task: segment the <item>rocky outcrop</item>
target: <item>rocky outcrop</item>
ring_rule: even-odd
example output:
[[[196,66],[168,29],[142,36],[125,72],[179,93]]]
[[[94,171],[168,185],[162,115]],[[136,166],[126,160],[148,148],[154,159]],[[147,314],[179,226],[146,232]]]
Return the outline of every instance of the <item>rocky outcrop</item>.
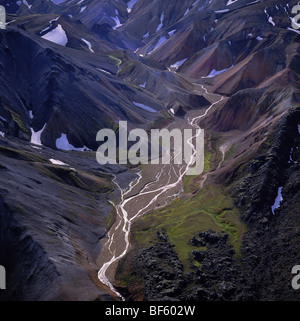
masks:
[[[143,289],[143,299],[147,301],[156,300],[160,301],[169,300],[191,301],[230,300],[250,300],[252,297],[252,290],[248,287],[246,278],[243,274],[242,267],[233,259],[234,251],[228,243],[228,234],[220,234],[210,230],[195,235],[189,242],[195,248],[190,254],[190,265],[193,272],[185,272],[183,267],[174,249],[174,246],[168,242],[167,236],[162,230],[157,233],[157,241],[153,246],[141,250],[130,260],[131,264],[131,271],[137,271],[131,273],[138,273],[144,284]],[[205,247],[205,250],[199,250],[199,247]],[[130,297],[127,291],[127,297]]]
[[[252,271],[251,284],[256,289],[254,296],[261,300],[297,300],[297,293],[291,286],[291,269],[299,262],[299,237],[298,228],[300,215],[298,198],[300,194],[299,177],[299,149],[300,139],[297,126],[300,120],[299,108],[292,111],[282,120],[272,138],[272,144],[265,155],[252,161],[249,166],[251,174],[240,183],[235,190],[234,194],[237,204],[243,211],[241,218],[246,222],[248,229],[244,237],[242,249],[243,265],[248,271]],[[271,208],[275,201],[279,187],[283,187],[283,200],[273,214]]]

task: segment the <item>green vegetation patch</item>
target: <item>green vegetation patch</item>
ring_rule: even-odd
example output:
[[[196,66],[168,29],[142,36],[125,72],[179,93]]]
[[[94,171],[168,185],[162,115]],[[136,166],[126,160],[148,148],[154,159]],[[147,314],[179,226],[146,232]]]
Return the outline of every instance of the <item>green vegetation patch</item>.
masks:
[[[105,222],[106,231],[109,231],[111,227],[112,227],[116,220],[117,215],[116,210],[114,207],[110,212],[108,216],[106,217]]]
[[[122,63],[122,60],[112,55],[109,55],[109,58],[113,60],[114,60],[115,63],[118,68],[119,68]]]
[[[1,154],[7,157],[12,158],[19,160],[22,160],[30,162],[36,162],[45,163],[49,161],[45,159],[40,156],[37,155],[29,152],[27,151],[23,151],[7,147],[1,146],[0,147],[0,154]]]
[[[114,187],[113,188],[113,183],[103,178],[87,173],[74,171],[69,168],[65,167],[45,164],[38,164],[37,166],[40,173],[45,176],[49,177],[59,182],[62,182],[75,187],[94,193],[107,193],[113,191]]]
[[[155,241],[157,231],[162,230],[166,231],[170,243],[175,245],[175,249],[186,270],[189,270],[189,253],[195,248],[187,243],[196,233],[210,229],[219,232],[224,231],[229,234],[229,240],[236,252],[236,258],[240,257],[240,248],[242,236],[245,230],[245,226],[239,221],[239,214],[238,210],[234,208],[231,198],[223,192],[220,188],[211,185],[200,191],[189,199],[178,199],[174,201],[166,207],[152,212],[146,215],[137,222],[134,226],[132,236],[132,241],[139,247],[146,247]]]
[[[29,129],[27,128],[20,115],[12,110],[6,106],[2,106],[10,113],[13,120],[19,127],[23,132],[29,135],[31,135],[31,133]]]
[[[236,154],[237,151],[237,147],[234,143],[225,154],[225,159],[223,160],[227,161],[233,158]]]

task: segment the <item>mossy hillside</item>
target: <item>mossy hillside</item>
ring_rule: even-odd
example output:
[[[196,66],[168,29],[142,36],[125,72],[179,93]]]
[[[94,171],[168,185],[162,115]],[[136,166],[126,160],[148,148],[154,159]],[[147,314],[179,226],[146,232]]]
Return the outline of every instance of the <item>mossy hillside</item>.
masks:
[[[110,214],[106,217],[105,222],[106,231],[109,231],[111,227],[112,227],[116,220],[117,215],[116,210],[114,207],[109,213]]]
[[[29,135],[31,135],[31,133],[29,129],[26,126],[20,115],[8,107],[3,105],[3,106],[10,114],[13,120],[23,132]]]
[[[137,247],[146,247],[155,241],[157,231],[161,230],[165,230],[168,236],[170,243],[175,245],[175,249],[186,270],[189,270],[189,253],[195,248],[187,243],[195,233],[211,229],[218,232],[224,231],[229,234],[229,240],[236,252],[236,257],[240,257],[240,248],[242,235],[245,230],[245,226],[239,221],[239,212],[233,205],[231,198],[227,195],[218,187],[210,185],[189,199],[180,198],[175,200],[165,208],[154,211],[146,215],[133,225],[132,240]]]
[[[48,163],[48,160],[44,158],[33,153],[31,153],[27,151],[23,151],[8,147],[0,146],[0,156],[1,154],[7,157],[16,159],[17,160],[22,160],[30,162]]]
[[[113,60],[114,60],[115,63],[118,68],[122,63],[122,60],[115,57],[111,55],[109,55],[109,58]]]
[[[224,162],[225,161],[227,161],[231,159],[236,155],[237,151],[237,147],[234,143],[225,154]]]
[[[59,182],[63,183],[94,193],[108,193],[114,190],[113,183],[103,178],[86,173],[74,171],[69,168],[60,166],[44,164],[36,164],[37,168],[42,175],[49,177]]]

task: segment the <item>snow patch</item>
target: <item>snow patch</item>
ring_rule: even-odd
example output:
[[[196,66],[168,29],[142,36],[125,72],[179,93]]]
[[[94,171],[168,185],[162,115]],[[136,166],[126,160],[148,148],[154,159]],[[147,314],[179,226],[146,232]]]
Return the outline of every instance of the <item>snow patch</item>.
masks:
[[[31,9],[32,5],[29,5],[27,1],[28,0],[22,0],[24,4],[29,8],[27,9]]]
[[[88,6],[85,6],[81,7],[79,14],[80,13],[82,13],[87,7]]]
[[[52,24],[52,22],[57,21],[60,17],[59,15],[58,17],[49,21],[49,24]]]
[[[0,135],[1,137],[5,137],[5,136],[4,132],[0,131]]]
[[[5,117],[0,116],[0,120],[2,120],[6,122],[8,121],[4,118]]]
[[[203,78],[211,78],[223,73],[228,70],[234,67],[234,65],[231,66],[231,67],[218,71],[217,72],[214,68],[210,73],[210,74]]]
[[[5,25],[8,25],[16,21],[15,19],[13,20],[12,20],[8,22],[5,23]]]
[[[164,14],[165,13],[162,13],[160,19],[160,24],[158,26],[156,30],[156,32],[160,31],[163,26]]]
[[[103,69],[99,68],[95,68],[98,70],[107,74],[112,75],[112,73]]]
[[[30,119],[33,119],[33,114],[31,109],[29,112],[29,115]]]
[[[69,166],[69,164],[64,163],[61,161],[57,160],[50,158],[52,159],[49,159],[50,162],[55,165],[65,166]]]
[[[30,143],[33,144],[38,145],[42,145],[41,140],[41,135],[46,126],[46,123],[41,130],[36,132],[35,132],[32,127],[31,130],[31,134],[32,132],[31,139]]]
[[[86,43],[89,49],[93,54],[94,52],[92,48],[91,43],[83,38],[81,38],[82,41]]]
[[[169,32],[168,33],[169,36],[175,35],[174,34],[176,31],[176,29],[173,30]]]
[[[216,13],[224,13],[229,11],[229,9],[222,9],[224,10],[218,10],[214,12]]]
[[[282,200],[283,202],[282,191],[283,187],[279,187],[277,196],[275,200],[274,204],[271,208],[273,214],[275,214],[274,211],[280,207]]]
[[[238,1],[239,0],[229,0],[226,5],[227,6],[228,6]]]
[[[267,8],[265,8],[264,11],[267,16],[268,22],[272,24],[274,27],[275,25],[275,24],[272,17],[267,13]]]
[[[258,37],[257,35],[256,40],[261,41],[263,40],[263,38],[259,36]]]
[[[42,38],[55,43],[61,45],[65,46],[67,44],[68,40],[67,36],[64,30],[60,24],[58,24],[58,26],[54,29],[42,36]]]
[[[300,34],[300,31],[298,30],[296,30],[292,28],[289,27],[286,29],[297,33]]]
[[[60,139],[59,137],[56,141],[56,149],[69,150],[79,151],[90,150],[85,146],[81,148],[76,148],[68,142],[67,135],[62,133]]]
[[[186,59],[183,59],[175,63],[170,66],[172,68],[176,68],[177,69],[189,58],[184,58]]]
[[[144,82],[144,83],[139,85],[139,87],[144,88],[146,87],[146,83],[148,82]]]
[[[119,13],[117,9],[115,9],[115,13],[116,15],[115,17],[111,17],[114,21],[116,25],[112,28],[115,30],[123,25],[121,23],[118,16],[119,14]]]
[[[160,38],[157,43],[153,50],[152,50],[149,52],[147,53],[150,54],[163,44],[167,40],[165,36],[164,36]]]
[[[149,32],[147,32],[143,37],[143,39],[150,37],[149,36]]]
[[[187,9],[184,14],[183,16],[185,16],[189,13],[190,9]]]
[[[134,102],[133,103],[134,105],[147,111],[152,112],[152,113],[157,112],[156,110],[150,107],[140,103]]]
[[[275,25],[275,24],[272,17],[271,16],[268,18],[268,22],[272,24],[274,27]]]
[[[127,12],[130,13],[131,12],[133,7],[137,2],[139,0],[130,0],[127,4]]]
[[[40,30],[40,34],[41,34],[50,29],[52,24],[52,22],[57,21],[60,17],[59,15],[58,17],[49,21],[50,26],[47,27],[41,31]]]
[[[50,29],[52,27],[49,26],[47,27],[41,31],[40,30],[40,34],[41,34]]]

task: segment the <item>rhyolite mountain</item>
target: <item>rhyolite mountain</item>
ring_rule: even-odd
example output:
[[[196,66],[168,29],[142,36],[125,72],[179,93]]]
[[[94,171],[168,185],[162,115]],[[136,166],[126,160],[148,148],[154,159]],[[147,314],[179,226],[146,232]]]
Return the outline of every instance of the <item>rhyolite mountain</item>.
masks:
[[[171,240],[167,225],[149,228],[146,217],[136,224],[132,238],[133,250],[120,262],[115,284],[126,299],[233,300],[297,300],[297,292],[291,288],[291,268],[300,262],[299,206],[300,122],[300,32],[291,27],[292,7],[299,2],[231,0],[153,0],[75,0],[71,1],[47,0],[0,0],[7,12],[7,28],[0,33],[0,263],[8,269],[8,290],[0,293],[0,299],[7,300],[96,300],[114,299],[97,280],[99,243],[111,225],[114,211],[110,201],[119,199],[111,180],[115,174],[125,187],[133,176],[130,169],[124,166],[99,166],[93,153],[97,148],[96,133],[103,128],[110,128],[118,132],[118,121],[126,120],[131,128],[140,127],[148,130],[155,126],[161,126],[192,111],[200,113],[210,105],[208,97],[197,90],[202,84],[209,92],[224,96],[223,102],[214,107],[200,123],[206,131],[206,147],[208,151],[206,188],[226,193],[245,228],[238,247],[231,247],[237,240],[219,216],[229,209],[225,207],[212,215],[223,231],[213,231],[199,225],[199,231],[186,237],[190,250],[190,267],[186,269]],[[199,195],[202,176],[192,179],[183,200],[192,200]],[[136,235],[145,230],[152,244],[139,243]],[[283,202],[271,212],[280,187]]]

